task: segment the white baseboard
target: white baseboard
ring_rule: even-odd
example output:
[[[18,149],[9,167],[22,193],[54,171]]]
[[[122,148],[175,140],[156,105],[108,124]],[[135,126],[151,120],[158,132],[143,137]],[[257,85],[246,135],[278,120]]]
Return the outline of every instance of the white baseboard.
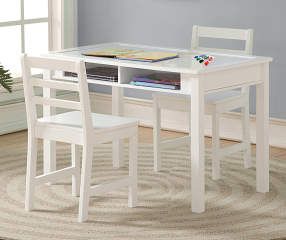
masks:
[[[0,135],[26,129],[26,118],[24,102],[2,106],[0,106]],[[148,127],[152,127],[152,103],[150,100],[146,100],[131,98],[125,98],[124,111],[124,115],[140,119],[140,125]],[[226,113],[221,120],[221,129],[220,134],[221,138],[232,140],[241,140],[241,132],[240,115],[237,113]],[[188,121],[187,114],[182,112],[176,112],[168,110],[162,110],[162,125],[163,129],[184,132],[188,132]],[[286,121],[278,119],[271,119],[270,124],[270,145],[275,147],[286,148]],[[107,94],[91,93],[91,105],[92,111],[97,112],[111,114],[111,96]],[[210,116],[206,116],[205,123],[205,132],[206,136],[211,136],[211,121]],[[255,123],[255,117],[252,116],[251,121],[251,137],[252,143],[256,143],[255,134],[256,136]],[[65,95],[65,98],[71,99],[74,97]]]

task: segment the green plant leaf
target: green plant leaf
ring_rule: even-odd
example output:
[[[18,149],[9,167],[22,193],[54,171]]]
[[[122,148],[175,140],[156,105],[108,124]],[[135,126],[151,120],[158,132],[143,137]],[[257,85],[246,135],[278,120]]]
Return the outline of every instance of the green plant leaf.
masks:
[[[1,64],[0,66],[0,85],[4,88],[9,92],[11,93],[12,91],[13,79],[12,81],[11,74],[9,72],[9,70],[4,69],[4,68]]]

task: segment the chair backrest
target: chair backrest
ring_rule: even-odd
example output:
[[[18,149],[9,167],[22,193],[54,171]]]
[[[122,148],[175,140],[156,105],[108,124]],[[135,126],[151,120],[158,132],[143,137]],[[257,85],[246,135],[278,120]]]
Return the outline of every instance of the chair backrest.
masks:
[[[195,25],[194,27],[193,25],[192,38],[191,49],[194,50],[205,52],[209,52],[226,53],[244,55],[252,55],[253,49],[253,30],[251,29],[241,29],[223,28],[219,28],[199,26]],[[224,39],[231,40],[238,40],[245,41],[245,49],[241,50],[221,49],[201,47],[200,44],[200,38]]]
[[[31,57],[24,54],[22,57],[22,69],[24,89],[27,117],[28,129],[33,130],[38,121],[36,106],[39,105],[50,107],[81,111],[82,115],[82,126],[85,131],[89,131],[92,127],[92,122],[89,98],[85,64],[83,61],[62,60],[43,57]],[[52,96],[39,96],[35,95],[35,87],[43,88],[43,91],[52,89],[57,90],[65,90],[79,93],[79,101],[74,101],[59,99]],[[66,81],[58,79],[52,77],[54,71],[60,71],[77,73],[78,78],[77,82]],[[49,77],[38,78],[31,75],[31,69],[41,69],[45,71]]]

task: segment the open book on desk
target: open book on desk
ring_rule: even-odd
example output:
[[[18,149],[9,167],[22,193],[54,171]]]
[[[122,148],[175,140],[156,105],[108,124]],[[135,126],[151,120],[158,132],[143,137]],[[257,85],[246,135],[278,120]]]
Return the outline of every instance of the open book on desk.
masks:
[[[167,60],[179,57],[177,53],[170,52],[156,51],[146,51],[142,50],[126,49],[105,49],[98,51],[94,51],[83,53],[83,55],[88,56],[98,57],[115,58],[122,60],[142,61],[143,62],[156,62],[160,61]]]

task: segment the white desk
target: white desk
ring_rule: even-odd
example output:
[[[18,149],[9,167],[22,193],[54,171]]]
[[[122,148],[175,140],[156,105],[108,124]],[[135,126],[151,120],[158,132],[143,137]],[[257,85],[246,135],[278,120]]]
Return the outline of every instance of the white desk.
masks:
[[[256,154],[256,183],[257,191],[264,193],[269,191],[269,137],[268,133],[269,111],[269,65],[272,59],[264,57],[252,57],[217,54],[211,54],[215,56],[215,63],[203,68],[193,63],[192,58],[196,53],[191,53],[187,50],[180,50],[114,43],[109,43],[91,46],[88,46],[49,53],[48,57],[82,59],[87,63],[111,65],[118,67],[119,75],[119,79],[118,83],[114,83],[89,79],[89,83],[112,86],[112,113],[120,116],[123,112],[123,88],[150,90],[175,94],[191,95],[191,114],[190,118],[191,124],[191,173],[192,211],[200,213],[205,211],[205,161],[204,130],[204,95],[209,92],[212,92],[252,85],[256,86],[257,147]],[[81,53],[92,50],[107,48],[123,48],[121,47],[150,50],[164,50],[177,52],[180,54],[180,58],[154,63],[139,62],[122,60],[90,57],[83,56]],[[129,84],[133,75],[152,71],[161,71],[181,73],[181,90],[165,90],[161,89],[135,86]],[[54,167],[54,143],[46,142],[44,147],[46,152],[45,167],[46,171]],[[120,166],[122,162],[122,142],[118,141],[113,144],[113,160],[115,166]],[[50,114],[50,110],[46,109],[44,114]],[[48,91],[44,94],[48,95],[52,93]]]

